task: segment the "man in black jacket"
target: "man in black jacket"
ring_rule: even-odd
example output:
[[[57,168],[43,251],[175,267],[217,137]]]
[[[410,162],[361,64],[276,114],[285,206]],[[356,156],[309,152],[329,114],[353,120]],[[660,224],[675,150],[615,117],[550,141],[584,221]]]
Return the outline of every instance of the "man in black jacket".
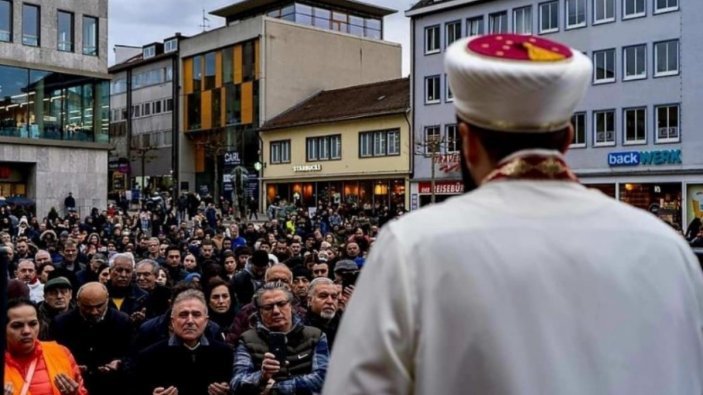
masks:
[[[260,288],[264,281],[264,276],[269,265],[269,254],[261,250],[255,251],[243,270],[242,270],[235,275],[230,284],[231,292],[237,296],[237,300],[242,304],[246,304],[250,303],[255,292]]]
[[[79,289],[77,295],[77,308],[61,315],[56,318],[52,327],[54,338],[57,342],[67,347],[74,356],[84,378],[86,387],[91,394],[110,395],[121,395],[126,393],[124,385],[125,381],[122,371],[122,361],[129,350],[133,332],[131,321],[127,315],[109,307],[109,297],[107,289],[104,285],[98,282],[89,282]]]
[[[173,334],[169,339],[161,341],[141,352],[137,358],[136,375],[137,394],[142,395],[227,395],[230,389],[228,382],[230,378],[233,359],[232,351],[226,343],[206,338],[204,334],[208,321],[207,306],[204,295],[200,291],[191,289],[180,293],[174,301],[171,316]]]

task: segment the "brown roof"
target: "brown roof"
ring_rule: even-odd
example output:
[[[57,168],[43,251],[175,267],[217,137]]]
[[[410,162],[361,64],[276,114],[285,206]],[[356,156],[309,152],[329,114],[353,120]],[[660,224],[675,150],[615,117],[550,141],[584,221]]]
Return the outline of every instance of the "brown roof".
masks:
[[[344,120],[403,113],[409,110],[409,78],[392,80],[355,86],[334,90],[322,91],[310,98],[305,100],[265,123],[261,129],[267,130]]]

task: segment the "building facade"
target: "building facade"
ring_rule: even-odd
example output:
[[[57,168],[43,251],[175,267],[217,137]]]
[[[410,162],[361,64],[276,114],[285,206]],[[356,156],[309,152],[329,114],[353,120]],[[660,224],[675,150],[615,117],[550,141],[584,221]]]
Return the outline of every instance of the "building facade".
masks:
[[[322,0],[293,3],[247,0],[211,13],[227,19],[227,26],[189,38],[180,48],[183,102],[181,108],[184,136],[180,149],[180,189],[230,198],[230,186],[223,183],[237,166],[249,173],[249,193],[258,200],[261,194],[261,177],[262,150],[259,132],[260,125],[300,101],[322,90],[398,78],[401,71],[401,50],[398,44],[382,41],[382,17],[395,11],[344,0]],[[335,25],[335,15],[339,19],[345,18],[345,25]],[[352,28],[350,22],[360,23],[363,29]],[[313,14],[313,21],[304,18]]]
[[[111,153],[109,160],[110,170],[109,184],[111,197],[129,190],[145,191],[149,193],[171,191],[176,183],[173,174],[176,168],[178,159],[177,144],[179,136],[179,118],[176,110],[179,101],[177,86],[174,81],[178,81],[179,59],[178,53],[180,43],[184,38],[179,33],[161,42],[151,43],[139,48],[138,53],[113,66],[109,70],[112,76],[111,87],[111,117],[110,136],[115,148]]]
[[[345,204],[362,208],[388,208],[393,211],[407,208],[408,202],[407,191],[410,171],[410,128],[409,79],[397,79],[382,82],[322,92],[300,103],[264,124],[261,131],[265,169],[263,185],[267,202],[284,200],[306,208],[317,207],[321,203],[333,205]]]
[[[651,210],[667,221],[684,227],[695,215],[700,216],[703,206],[703,158],[696,154],[703,141],[703,137],[694,130],[703,115],[693,110],[701,98],[696,67],[702,56],[696,17],[703,15],[703,5],[693,1],[679,4],[680,0],[567,0],[533,1],[523,0],[455,1],[421,1],[405,14],[412,18],[413,44],[413,85],[415,124],[414,137],[425,142],[438,134],[451,142],[455,118],[443,68],[443,57],[447,45],[460,37],[488,33],[534,34],[564,42],[583,52],[592,59],[594,66],[592,85],[573,118],[575,137],[567,156],[568,161],[584,183],[635,206]],[[427,179],[427,160],[416,160],[415,174],[418,183]],[[443,156],[457,147],[451,147],[442,151]]]
[[[109,76],[107,72],[107,1],[38,0],[30,3],[17,0],[0,0],[0,197],[26,197],[35,202],[37,215],[43,216],[53,207],[62,210],[64,198],[72,191],[79,212],[87,214],[92,207],[106,208],[107,180],[107,159],[109,146]]]

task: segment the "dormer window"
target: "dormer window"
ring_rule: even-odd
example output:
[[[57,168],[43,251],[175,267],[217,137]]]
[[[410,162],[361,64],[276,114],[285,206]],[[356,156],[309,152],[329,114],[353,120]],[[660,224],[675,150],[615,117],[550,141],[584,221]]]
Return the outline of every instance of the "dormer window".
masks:
[[[178,50],[178,39],[174,38],[175,39],[170,39],[164,42],[164,52],[167,53],[174,52]]]
[[[156,54],[156,48],[153,44],[152,46],[150,46],[143,48],[143,59],[146,59],[154,57]]]

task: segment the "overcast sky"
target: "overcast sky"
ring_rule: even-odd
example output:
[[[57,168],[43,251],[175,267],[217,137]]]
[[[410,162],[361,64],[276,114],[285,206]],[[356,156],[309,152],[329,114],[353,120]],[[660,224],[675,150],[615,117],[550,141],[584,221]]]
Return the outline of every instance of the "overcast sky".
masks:
[[[224,25],[224,18],[208,15],[210,11],[238,2],[240,0],[163,0],[155,1],[133,0],[110,0],[109,5],[109,62],[111,66],[114,62],[114,54],[113,50],[115,45],[126,45],[141,46],[148,43],[160,41],[179,32],[185,35],[193,35],[202,31],[203,17],[203,8],[205,10],[211,29]],[[404,16],[404,12],[417,0],[362,0],[362,1],[397,10],[397,13],[385,18],[385,40],[400,43],[403,48],[403,76],[409,75],[409,19]]]

